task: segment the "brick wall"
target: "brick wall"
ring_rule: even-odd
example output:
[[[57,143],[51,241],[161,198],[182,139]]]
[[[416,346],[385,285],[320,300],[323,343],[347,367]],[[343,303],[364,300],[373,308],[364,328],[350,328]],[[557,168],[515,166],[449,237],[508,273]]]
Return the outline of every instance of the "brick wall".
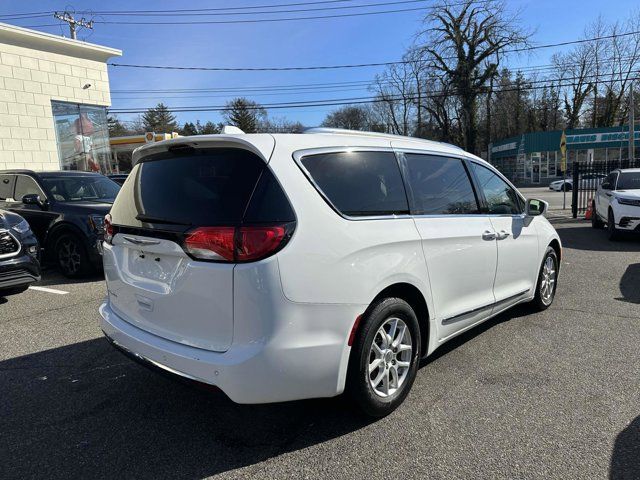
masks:
[[[106,63],[0,43],[0,169],[25,168],[36,170],[56,170],[60,168],[52,113],[51,100],[55,100],[94,105],[110,106],[110,97],[107,68]],[[88,83],[92,86],[86,90],[81,87]]]

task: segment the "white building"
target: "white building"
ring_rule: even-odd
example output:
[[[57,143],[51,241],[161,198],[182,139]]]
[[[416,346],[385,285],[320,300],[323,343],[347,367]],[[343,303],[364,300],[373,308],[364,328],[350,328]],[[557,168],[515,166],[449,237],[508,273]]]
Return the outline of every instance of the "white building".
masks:
[[[66,169],[111,171],[106,108],[111,104],[106,61],[111,57],[122,55],[120,50],[0,23],[0,170],[22,168],[37,170],[53,170]]]

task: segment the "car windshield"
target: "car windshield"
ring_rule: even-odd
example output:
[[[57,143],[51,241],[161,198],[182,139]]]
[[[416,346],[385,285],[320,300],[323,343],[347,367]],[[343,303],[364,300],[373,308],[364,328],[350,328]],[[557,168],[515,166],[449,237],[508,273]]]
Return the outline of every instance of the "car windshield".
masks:
[[[49,193],[56,201],[61,202],[90,201],[113,203],[120,189],[119,185],[113,181],[105,177],[95,176],[61,176],[57,177],[49,177],[42,179],[42,182]]]
[[[621,172],[618,181],[617,186],[617,190],[623,190],[640,189],[640,172]]]

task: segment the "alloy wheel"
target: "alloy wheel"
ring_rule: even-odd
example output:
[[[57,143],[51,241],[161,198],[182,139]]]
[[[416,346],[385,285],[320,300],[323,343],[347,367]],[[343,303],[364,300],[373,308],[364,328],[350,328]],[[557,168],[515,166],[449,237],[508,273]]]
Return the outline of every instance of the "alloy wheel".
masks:
[[[540,296],[544,304],[548,306],[552,302],[555,291],[557,272],[556,266],[554,260],[551,256],[548,256],[545,261],[542,273],[542,278],[540,286]]]
[[[370,386],[377,395],[381,397],[391,396],[401,388],[407,377],[411,365],[413,348],[411,332],[403,320],[393,317],[386,320],[377,331],[372,343],[369,354],[368,376]]]
[[[81,264],[81,255],[77,243],[71,239],[66,239],[60,244],[58,251],[58,258],[60,266],[69,274],[75,274],[80,270]]]

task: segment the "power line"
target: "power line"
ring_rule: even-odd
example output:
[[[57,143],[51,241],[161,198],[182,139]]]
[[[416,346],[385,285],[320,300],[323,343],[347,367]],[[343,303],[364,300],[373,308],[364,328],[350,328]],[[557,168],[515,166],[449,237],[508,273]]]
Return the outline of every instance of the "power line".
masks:
[[[344,86],[344,88],[337,88],[334,86],[329,86],[319,91],[314,91],[318,86],[311,90],[307,89],[292,89],[272,91],[268,90],[263,91],[261,90],[249,92],[249,96],[254,97],[268,96],[307,95],[317,93],[331,93],[368,90],[372,87],[390,85],[389,82],[378,83],[370,81],[366,84],[360,85]],[[524,80],[524,85],[549,84],[553,87],[555,82],[581,79],[586,82],[593,78],[601,80],[596,83],[608,83],[617,81],[613,78],[607,80],[606,77],[615,77],[621,74],[618,72],[603,72],[579,77],[568,77],[553,79]],[[210,93],[218,93],[220,94],[186,95],[160,95],[162,99],[216,98],[228,98],[234,96],[233,93],[241,92],[241,89],[231,89],[224,91],[219,91],[211,88]],[[125,96],[115,98],[119,100],[157,99],[159,95],[155,93],[154,94],[145,96]],[[175,93],[193,93],[191,92],[172,92]],[[207,93],[202,91],[198,93]]]
[[[323,0],[319,1],[302,2],[279,4],[258,5],[252,6],[226,7],[195,9],[168,9],[163,11],[166,13],[195,12],[198,12],[232,10],[240,10],[258,8],[276,8],[294,6],[312,5],[319,4],[327,4],[344,3],[356,1],[357,0]],[[109,11],[101,11],[89,12],[91,11],[77,12],[80,13],[91,13],[104,15],[119,14],[141,14],[158,12],[156,10],[113,10]]]
[[[103,11],[89,10],[78,10],[73,13],[90,15],[113,16],[124,15],[129,16],[134,15],[143,16],[181,16],[212,15],[208,12],[223,12],[221,13],[213,13],[213,15],[234,15],[264,13],[255,11],[246,13],[244,11],[248,10],[265,9],[274,9],[288,7],[335,4],[340,3],[349,3],[357,0],[324,0],[318,1],[275,4],[251,5],[232,7],[204,8],[194,9],[165,9],[161,11],[155,10],[107,10]],[[400,1],[390,1],[370,4],[350,5],[343,5],[335,7],[318,8],[303,10],[305,9],[290,10],[293,11],[316,11],[334,9],[367,8],[365,7],[411,3],[424,2],[429,0],[404,0]],[[50,15],[54,13],[54,11],[44,12],[18,13],[14,14],[0,15],[0,18],[19,16],[26,18],[35,18]],[[493,0],[472,0],[471,3],[475,4],[489,3]],[[449,3],[448,6],[455,6],[466,5],[467,2]],[[282,11],[264,12],[265,13],[289,13],[289,11],[283,10]]]
[[[441,92],[433,94],[419,96],[394,96],[358,97],[295,102],[281,102],[269,104],[264,104],[254,107],[248,107],[249,109],[260,108],[270,109],[293,108],[298,108],[308,106],[331,106],[372,103],[380,103],[398,100],[404,100],[415,101],[420,99],[433,98],[456,95],[455,91],[453,92]],[[553,88],[561,88],[580,85],[580,83],[573,82],[569,83],[561,83],[563,79],[558,79],[560,83],[551,85],[527,86],[521,86],[498,89],[494,89],[492,93],[497,94],[506,92],[539,90]],[[183,112],[228,111],[230,108],[226,106],[216,105],[212,106],[190,107],[176,107],[167,109],[173,113]],[[123,114],[132,113],[144,113],[149,108],[133,108],[129,109],[108,109],[112,113],[119,113]],[[635,74],[640,73],[640,70],[630,72]],[[635,81],[639,78],[631,78],[630,81]]]
[[[371,12],[366,12],[313,16],[259,19],[233,20],[214,20],[192,21],[177,22],[173,21],[108,21],[110,20],[97,21],[94,23],[105,24],[132,25],[199,25],[222,24],[247,24],[262,23],[283,22],[309,20],[330,19],[352,17],[367,16],[411,12],[420,10],[424,10],[424,7],[416,7],[412,8],[396,9]]]
[[[244,93],[253,94],[265,92],[281,92],[286,93],[290,91],[308,91],[321,90],[325,91],[330,88],[345,87],[367,87],[375,83],[389,84],[390,82],[382,82],[372,79],[364,79],[350,81],[288,84],[235,87],[224,87],[165,89],[127,89],[111,90],[112,95],[143,93],[154,94],[180,94],[203,93],[236,93],[240,92]],[[513,74],[536,71],[551,69],[556,69],[573,65],[571,62],[559,62],[559,63],[539,65],[508,70]],[[616,62],[625,62],[637,59],[634,57],[628,57],[616,58],[612,57],[607,59],[600,59],[595,67],[598,67]],[[605,71],[597,75],[608,75]]]
[[[115,67],[135,68],[146,69],[181,70],[196,71],[232,71],[236,72],[257,71],[290,71],[313,70],[322,70],[356,68],[373,67],[412,63],[412,60],[403,60],[399,61],[377,62],[352,64],[330,65],[323,65],[292,67],[196,67],[161,65],[129,64],[111,62],[108,65]],[[600,40],[617,38],[640,34],[640,31],[633,31],[624,33],[555,43],[506,50],[502,53],[513,53],[543,49],[561,46],[566,46]],[[451,60],[458,57],[445,57],[444,60]]]
[[[139,16],[150,17],[158,17],[169,16],[173,17],[180,16],[227,16],[248,15],[271,14],[309,12],[339,10],[343,10],[405,4],[422,3],[429,2],[433,0],[397,0],[395,1],[390,1],[371,3],[367,3],[356,5],[347,5],[312,8],[302,8],[272,11],[264,10],[247,11],[231,12],[227,11],[223,12],[218,11],[214,12],[207,11],[208,9],[194,13],[186,13],[186,11],[173,13],[161,12],[157,12],[145,13]],[[100,16],[105,16],[132,15],[128,13],[111,13],[109,14],[101,13]],[[269,8],[276,8],[279,6],[269,6]],[[170,24],[175,22],[166,22]]]

